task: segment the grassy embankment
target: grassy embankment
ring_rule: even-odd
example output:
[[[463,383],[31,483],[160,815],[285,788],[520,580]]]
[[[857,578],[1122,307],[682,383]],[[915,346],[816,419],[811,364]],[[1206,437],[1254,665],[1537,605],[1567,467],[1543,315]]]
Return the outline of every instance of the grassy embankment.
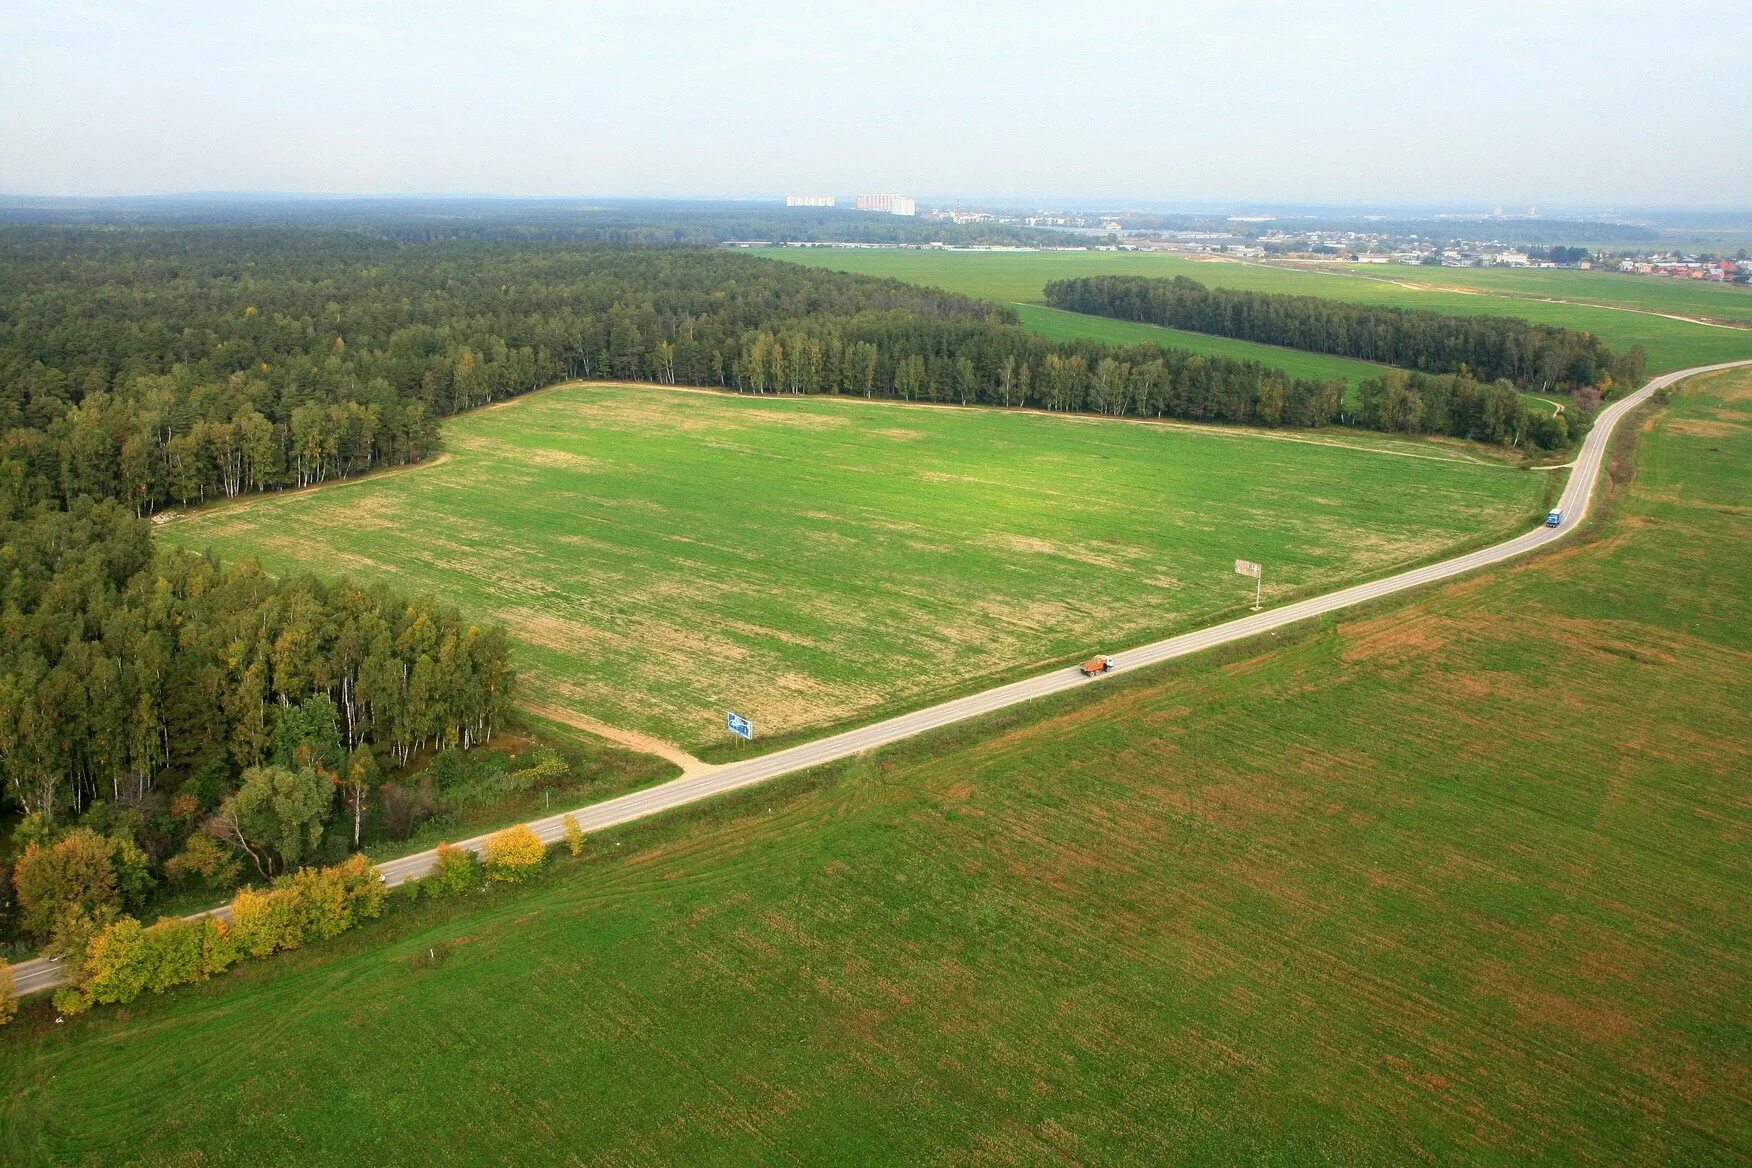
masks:
[[[1667,312],[1697,303],[1714,309],[1709,315],[1746,316],[1752,294],[1731,287],[1663,286],[1659,279],[1541,269],[1524,272],[1358,266],[1352,274],[1141,253],[962,253],[894,250],[767,249],[763,254],[797,263],[888,277],[1021,305],[1042,304],[1044,284],[1053,279],[1110,273],[1156,277],[1188,276],[1205,284],[1431,310],[1454,315],[1507,315],[1594,333],[1616,350],[1640,344],[1647,349],[1650,373],[1752,356],[1752,330],[1724,328],[1620,309],[1625,307]],[[1224,346],[1245,346],[1256,359],[1289,368],[1291,361],[1319,356],[1144,325],[1024,308],[1024,323],[1049,335],[1085,335],[1100,339],[1156,339],[1158,343],[1210,352],[1199,343],[1222,340]],[[1443,286],[1468,282],[1563,297],[1570,278],[1576,277],[1574,300],[1598,300],[1621,308],[1575,303],[1553,303],[1524,296],[1458,291]],[[1112,323],[1138,332],[1113,333]],[[1377,367],[1361,365],[1367,376]]]
[[[667,1162],[920,1162],[1726,1164],[1752,1159],[1752,1049],[1744,1008],[1752,989],[1752,911],[1743,777],[1752,766],[1752,595],[1730,583],[1752,579],[1752,373],[1692,383],[1640,444],[1637,478],[1597,526],[1548,555],[1282,638],[1084,690],[816,775],[603,836],[533,889],[414,908],[316,949],[244,968],[216,983],[56,1025],[39,1009],[0,1034],[0,1159],[15,1163],[261,1164]]]
[[[1249,582],[1232,574],[1237,556],[1265,562],[1267,601],[1335,587],[1530,524],[1553,482],[1458,443],[1412,443],[1365,435],[1298,434],[818,399],[761,399],[630,386],[570,386],[446,423],[447,458],[425,468],[198,512],[160,529],[170,543],[260,558],[270,570],[372,575],[507,623],[516,639],[526,698],[537,711],[579,712],[697,750],[723,740],[725,709],[749,715],[767,740],[917,705],[1056,662],[1207,623],[1250,602]]]

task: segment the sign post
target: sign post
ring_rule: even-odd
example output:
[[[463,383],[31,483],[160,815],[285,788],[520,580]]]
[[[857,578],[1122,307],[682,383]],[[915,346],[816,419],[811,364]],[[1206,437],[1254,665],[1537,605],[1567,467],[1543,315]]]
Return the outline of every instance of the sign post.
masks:
[[[1237,559],[1234,566],[1236,574],[1253,577],[1256,582],[1256,593],[1253,611],[1261,611],[1262,579],[1263,568],[1261,564],[1247,560]]]
[[[727,712],[727,729],[733,735],[745,741],[752,741],[754,737],[754,731],[751,721],[733,712]]]

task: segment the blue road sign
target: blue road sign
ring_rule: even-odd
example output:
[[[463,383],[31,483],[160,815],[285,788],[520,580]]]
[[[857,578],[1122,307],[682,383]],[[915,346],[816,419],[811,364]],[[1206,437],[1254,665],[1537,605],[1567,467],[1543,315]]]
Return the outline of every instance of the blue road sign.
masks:
[[[727,725],[729,732],[746,740],[753,740],[754,734],[751,721],[733,712],[727,712]]]

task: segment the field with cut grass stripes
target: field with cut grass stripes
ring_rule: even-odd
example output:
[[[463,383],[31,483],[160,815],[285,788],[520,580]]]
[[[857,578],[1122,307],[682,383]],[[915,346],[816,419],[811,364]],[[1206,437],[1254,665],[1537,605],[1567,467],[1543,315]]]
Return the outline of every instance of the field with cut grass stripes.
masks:
[[[447,422],[442,463],[307,492],[251,498],[165,524],[161,537],[180,546],[259,557],[269,569],[378,577],[509,625],[531,706],[575,712],[698,749],[722,740],[725,709],[751,716],[764,740],[926,703],[1024,671],[1211,622],[1251,601],[1249,583],[1231,572],[1237,556],[1265,562],[1267,602],[1356,580],[1532,525],[1551,480],[1464,445],[1357,435],[1172,426],[1043,414],[592,385],[560,388]]]
[[[1695,382],[1641,445],[1638,477],[1596,532],[1517,565],[1275,642],[1095,686],[815,776],[604,836],[531,889],[419,906],[321,947],[242,969],[211,984],[57,1024],[33,1009],[0,1036],[0,1160],[67,1164],[890,1163],[1717,1165],[1752,1159],[1752,1058],[1745,1007],[1752,990],[1752,912],[1744,777],[1752,767],[1752,596],[1721,582],[1752,579],[1752,375]]]

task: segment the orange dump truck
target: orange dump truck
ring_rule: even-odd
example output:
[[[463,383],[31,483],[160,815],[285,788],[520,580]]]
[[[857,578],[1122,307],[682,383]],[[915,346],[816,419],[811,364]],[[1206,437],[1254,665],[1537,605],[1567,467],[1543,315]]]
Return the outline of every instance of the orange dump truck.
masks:
[[[1093,677],[1110,671],[1113,667],[1113,657],[1103,655],[1090,659],[1078,667],[1083,675]]]

